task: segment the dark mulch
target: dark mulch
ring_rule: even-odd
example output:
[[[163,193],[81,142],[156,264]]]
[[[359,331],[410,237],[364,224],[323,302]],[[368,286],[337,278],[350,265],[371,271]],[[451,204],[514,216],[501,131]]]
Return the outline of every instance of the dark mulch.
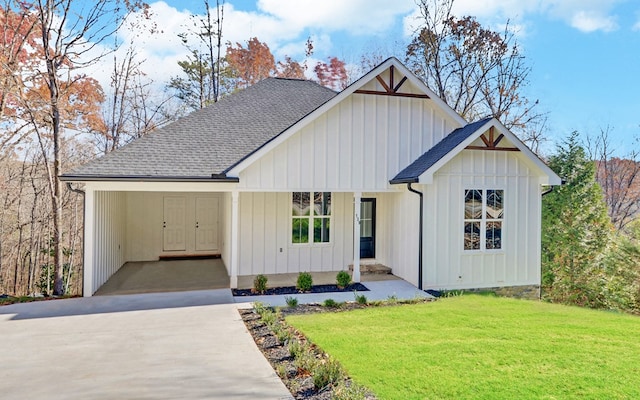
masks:
[[[295,368],[294,359],[288,348],[288,343],[283,343],[275,336],[271,330],[252,309],[239,310],[242,318],[258,347],[278,374],[285,385],[290,391],[296,400],[329,400],[335,398],[334,388],[330,386],[318,391],[314,388],[313,378],[308,371]],[[337,309],[331,310],[316,304],[317,305],[301,305],[294,308],[283,308],[284,314],[291,314],[338,311]],[[363,305],[346,303],[348,307],[343,306],[342,310],[367,307]],[[307,340],[305,336],[294,330],[295,334],[292,340],[303,341]],[[320,352],[318,348],[314,346],[312,347],[320,353],[316,357],[327,358],[326,354]],[[375,400],[376,398],[372,393],[364,397],[368,400]],[[345,384],[350,386],[351,380],[347,378]]]
[[[351,292],[356,291],[360,292],[369,291],[367,287],[360,283],[354,283],[346,287],[340,289],[336,284],[320,285],[314,285],[310,291],[306,292],[301,292],[294,286],[268,288],[265,293],[262,294],[253,292],[252,289],[232,289],[233,296],[245,296],[268,295],[287,295],[309,293],[319,293],[342,292]]]

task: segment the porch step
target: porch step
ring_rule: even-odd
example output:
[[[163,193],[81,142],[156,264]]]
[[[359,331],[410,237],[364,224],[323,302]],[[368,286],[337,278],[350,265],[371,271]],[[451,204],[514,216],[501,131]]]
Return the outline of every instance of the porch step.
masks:
[[[360,270],[361,274],[379,274],[383,275],[392,273],[392,269],[382,264],[376,263],[374,264],[360,264]],[[353,264],[349,264],[349,271],[353,271]]]

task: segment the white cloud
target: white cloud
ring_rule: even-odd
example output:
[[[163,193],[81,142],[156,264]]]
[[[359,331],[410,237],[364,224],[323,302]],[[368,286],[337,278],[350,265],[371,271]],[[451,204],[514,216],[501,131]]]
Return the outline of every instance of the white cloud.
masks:
[[[325,0],[321,1],[313,0],[258,0],[257,5],[259,10],[278,19],[286,26],[294,26],[301,30],[304,29],[319,30],[323,32],[329,32],[342,31],[359,35],[372,35],[381,34],[389,30],[398,16],[403,16],[415,8],[414,0],[397,0],[393,1],[383,0]]]
[[[609,16],[599,15],[597,13],[593,12],[580,11],[573,15],[571,22],[571,26],[581,31],[586,33],[600,30],[605,32],[609,32],[617,29],[618,25],[614,17]]]
[[[561,20],[567,24],[583,32],[603,31],[608,32],[618,28],[614,12],[616,5],[625,0],[455,0],[453,7],[454,15],[472,15],[478,18],[481,22],[493,25],[509,20],[514,24],[526,28],[528,17],[536,15]],[[405,34],[412,34],[411,24],[415,25],[415,17],[421,16],[417,10],[411,17],[405,18]]]

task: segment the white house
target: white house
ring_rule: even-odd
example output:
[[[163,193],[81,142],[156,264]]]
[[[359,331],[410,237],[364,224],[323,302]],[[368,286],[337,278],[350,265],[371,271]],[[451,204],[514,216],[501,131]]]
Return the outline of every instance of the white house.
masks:
[[[497,120],[490,118],[468,124],[396,59],[391,57],[339,94],[309,81],[270,78],[181,119],[114,152],[63,175],[61,180],[85,183],[84,295],[90,296],[127,261],[156,260],[163,256],[220,255],[235,288],[238,276],[306,271],[340,271],[354,263],[354,281],[360,280],[359,263],[374,261],[391,267],[394,274],[422,288],[445,289],[540,285],[541,186],[561,184],[560,178]]]

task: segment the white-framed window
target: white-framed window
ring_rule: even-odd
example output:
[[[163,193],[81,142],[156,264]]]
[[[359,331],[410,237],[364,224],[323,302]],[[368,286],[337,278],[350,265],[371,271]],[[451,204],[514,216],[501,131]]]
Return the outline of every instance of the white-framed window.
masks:
[[[291,228],[292,236],[291,243],[296,244],[330,243],[331,209],[331,193],[327,192],[292,192],[292,223]]]
[[[465,251],[498,250],[503,249],[502,238],[502,233],[504,213],[504,190],[500,189],[466,189],[464,192],[464,243],[463,247]]]

